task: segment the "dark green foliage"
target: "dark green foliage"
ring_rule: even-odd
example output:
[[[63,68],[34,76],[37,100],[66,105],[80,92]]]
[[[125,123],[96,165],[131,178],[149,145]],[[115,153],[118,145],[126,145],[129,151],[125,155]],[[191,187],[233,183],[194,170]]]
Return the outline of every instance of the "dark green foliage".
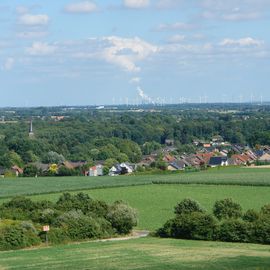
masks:
[[[36,231],[31,223],[28,223],[23,222],[19,223],[9,224],[0,228],[0,250],[18,249],[21,248],[28,247],[39,244],[40,243],[40,239],[38,236]]]
[[[266,215],[270,217],[270,204],[266,204],[268,205],[264,205],[261,209],[261,214]]]
[[[241,220],[233,219],[228,219],[223,221],[220,225],[217,237],[218,240],[229,242],[249,242],[250,236],[250,224]]]
[[[137,224],[137,214],[135,210],[126,204],[122,202],[116,202],[115,204],[111,206],[107,215],[107,218],[111,223],[118,233],[122,234],[126,234],[130,232],[134,226],[138,225]]]
[[[173,221],[171,225],[171,236],[175,238],[190,239],[205,240],[209,240],[213,239],[213,236],[217,225],[215,220],[213,216],[211,215],[199,212],[190,212],[192,213],[183,214],[176,217]]]
[[[214,216],[203,212],[197,203],[189,199],[185,199],[175,207],[175,218],[168,220],[163,227],[157,230],[157,235],[161,237],[169,237],[185,239],[206,240],[215,240],[227,242],[246,242],[266,244],[270,244],[270,224],[269,205],[264,206],[259,213],[250,208],[242,217],[241,212],[241,206],[230,199],[221,200],[216,202],[214,208],[215,216],[219,218],[217,221]],[[200,211],[196,211],[197,208]]]
[[[39,174],[38,168],[34,165],[28,164],[30,165],[28,165],[24,167],[23,176],[26,177],[34,177]]]
[[[243,216],[243,220],[249,222],[254,222],[258,220],[260,216],[260,214],[256,211],[252,209],[249,209]]]
[[[129,233],[137,223],[136,211],[127,205],[121,202],[117,202],[111,206],[102,201],[94,200],[84,193],[80,193],[73,195],[68,193],[64,193],[55,204],[49,201],[32,202],[32,200],[22,197],[16,197],[0,206],[0,249],[16,249],[35,245],[39,244],[42,239],[43,243],[48,235],[50,243],[61,243],[73,240],[79,240],[111,237],[117,233],[122,234]],[[41,227],[45,225],[50,225],[50,230],[47,234],[41,231]],[[25,222],[20,220],[30,220],[33,222]],[[39,232],[35,229],[38,228]]]
[[[108,207],[106,203],[101,201],[94,200],[84,193],[79,193],[75,195],[71,195],[70,193],[64,193],[63,196],[62,194],[56,204],[58,209],[67,211],[74,210],[79,210],[83,212],[84,214],[91,213],[95,214],[97,216],[106,216],[108,209]]]
[[[70,169],[63,166],[61,166],[58,170],[57,175],[60,176],[73,176],[77,175],[77,173],[74,169]]]
[[[56,226],[55,228],[51,228],[49,232],[48,233],[48,239],[49,243],[56,244],[61,244],[66,243],[72,240],[69,237],[65,227],[57,228]],[[41,231],[40,236],[41,239],[44,243],[46,240],[46,233],[42,232]]]
[[[204,210],[197,201],[192,200],[192,199],[187,198],[183,200],[175,206],[175,210],[174,212],[176,215],[189,214],[193,212],[204,212]]]
[[[242,209],[240,205],[229,198],[227,198],[222,200],[216,201],[216,203],[214,205],[213,212],[214,214],[219,220],[223,219],[234,218],[238,218],[242,216]]]
[[[93,217],[85,215],[80,211],[73,210],[65,213],[59,217],[56,221],[55,225],[64,229],[65,229],[67,234],[70,239],[76,240],[80,240],[94,238],[99,238],[110,235],[112,232],[112,228],[109,232],[105,230],[111,227],[105,223],[104,219],[101,223],[99,219],[94,219]]]
[[[253,242],[264,244],[270,244],[270,217],[266,216],[261,216],[257,221],[253,223],[252,239],[252,243]]]

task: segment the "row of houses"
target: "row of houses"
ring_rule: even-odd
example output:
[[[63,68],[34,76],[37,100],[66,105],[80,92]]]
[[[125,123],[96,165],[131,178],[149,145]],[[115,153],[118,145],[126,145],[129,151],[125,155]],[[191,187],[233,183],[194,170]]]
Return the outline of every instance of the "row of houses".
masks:
[[[167,141],[167,145],[163,149],[156,151],[149,155],[145,155],[139,163],[135,164],[131,164],[127,162],[115,164],[110,168],[107,168],[106,174],[113,176],[133,173],[139,167],[149,167],[154,163],[161,160],[166,164],[166,169],[170,171],[183,170],[187,168],[217,167],[220,166],[244,166],[256,164],[256,162],[266,163],[270,163],[270,146],[263,146],[258,149],[252,149],[248,147],[239,145],[232,145],[224,147],[220,147],[222,143],[222,137],[216,137],[207,145],[203,142],[198,142],[198,152],[193,154],[189,154],[175,155],[175,149],[173,145],[173,141]],[[80,171],[86,176],[94,177],[104,175],[104,161],[96,162],[96,166],[86,167],[87,162],[85,161],[74,162],[70,161],[65,161],[57,166],[57,170],[63,167],[73,170],[84,168]],[[38,162],[32,164],[41,172],[46,172],[50,170],[51,164],[45,164]],[[17,166],[13,166],[10,171],[14,175],[18,176],[23,174],[23,170]],[[0,175],[4,175],[6,171],[0,167]],[[215,147],[214,143],[219,144],[219,147]]]

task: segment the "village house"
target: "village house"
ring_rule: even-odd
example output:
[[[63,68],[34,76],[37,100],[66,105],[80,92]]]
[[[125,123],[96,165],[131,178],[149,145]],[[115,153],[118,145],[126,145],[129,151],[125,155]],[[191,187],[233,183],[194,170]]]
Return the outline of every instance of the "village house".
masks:
[[[86,175],[92,177],[103,176],[103,166],[100,164],[97,165],[89,168],[89,171],[86,172]]]
[[[129,174],[133,172],[134,170],[134,169],[130,164],[124,163],[120,163],[122,164],[116,164],[109,170],[109,174],[110,176],[114,176],[124,174]]]
[[[258,160],[258,161],[263,162],[270,162],[270,154],[266,153],[265,154],[261,156]]]
[[[220,156],[213,156],[215,157],[211,157],[209,162],[209,166],[212,167],[224,166],[228,166],[229,165],[228,161],[228,157]]]
[[[186,168],[186,164],[185,162],[181,160],[176,160],[178,161],[175,161],[171,163],[167,166],[167,170],[171,171],[184,170]]]

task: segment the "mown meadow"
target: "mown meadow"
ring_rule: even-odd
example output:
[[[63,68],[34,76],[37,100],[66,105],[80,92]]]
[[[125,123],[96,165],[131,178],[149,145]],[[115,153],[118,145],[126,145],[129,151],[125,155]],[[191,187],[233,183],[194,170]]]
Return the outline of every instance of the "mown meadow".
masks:
[[[52,269],[56,270],[59,269],[72,270],[77,269],[116,270],[133,269],[162,270],[197,269],[218,270],[222,269],[227,270],[235,269],[240,270],[264,270],[270,268],[270,250],[268,246],[249,244],[238,244],[211,242],[193,241],[150,238],[115,242],[95,243],[91,242],[57,246],[45,248],[5,252],[0,253],[0,269],[10,270],[21,269],[19,270]]]

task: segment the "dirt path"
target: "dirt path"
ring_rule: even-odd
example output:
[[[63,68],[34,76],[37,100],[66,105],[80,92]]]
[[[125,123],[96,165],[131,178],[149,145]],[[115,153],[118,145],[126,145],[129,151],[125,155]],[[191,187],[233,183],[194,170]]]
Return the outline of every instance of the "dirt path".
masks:
[[[146,237],[148,236],[150,232],[148,231],[133,231],[131,235],[123,237],[119,237],[113,238],[104,239],[93,241],[94,242],[105,242],[120,241],[124,241],[128,240],[141,238]]]

